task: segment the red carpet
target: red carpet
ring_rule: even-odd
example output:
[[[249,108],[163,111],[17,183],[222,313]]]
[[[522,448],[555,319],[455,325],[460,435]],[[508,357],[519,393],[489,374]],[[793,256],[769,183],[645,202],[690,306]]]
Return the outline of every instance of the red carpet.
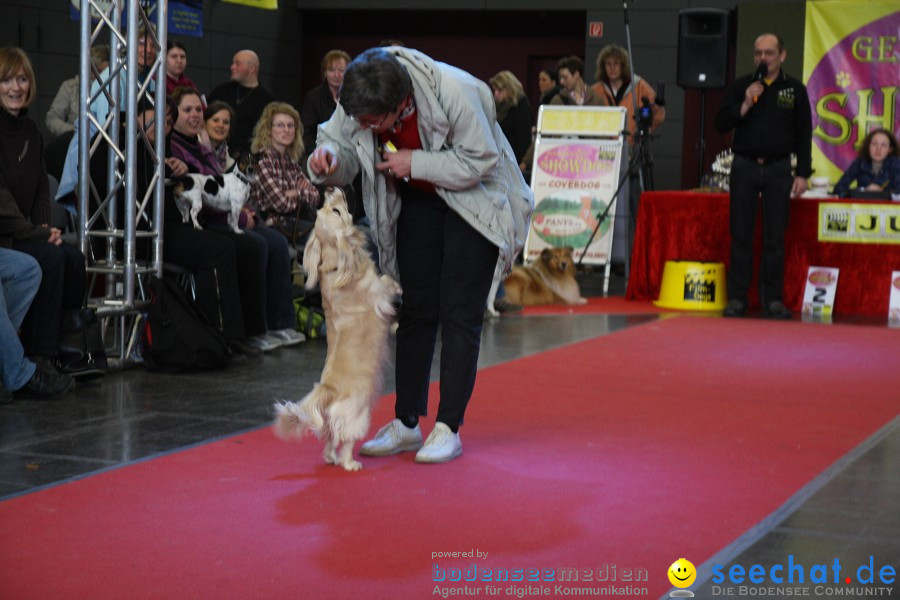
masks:
[[[524,308],[521,314],[526,316],[539,315],[584,314],[652,314],[663,312],[663,310],[658,308],[648,301],[632,300],[626,300],[621,297],[590,297],[587,304],[579,305],[551,305],[529,306]]]
[[[481,371],[463,435],[465,455],[448,465],[414,465],[410,456],[363,460],[366,470],[353,475],[319,464],[320,445],[313,440],[290,444],[275,440],[269,430],[261,430],[123,468],[0,503],[0,595],[5,599],[207,598],[406,599],[434,597],[433,566],[488,569],[571,568],[616,571],[620,581],[625,569],[648,569],[647,594],[632,597],[657,598],[670,587],[665,572],[671,562],[682,555],[698,565],[778,507],[798,489],[897,414],[895,367],[900,332],[875,328],[677,316]],[[487,551],[487,558],[432,558],[432,552]],[[390,397],[380,403],[375,421],[379,425],[392,412]],[[468,583],[485,597],[487,583]],[[554,598],[556,585],[600,585],[545,583]]]

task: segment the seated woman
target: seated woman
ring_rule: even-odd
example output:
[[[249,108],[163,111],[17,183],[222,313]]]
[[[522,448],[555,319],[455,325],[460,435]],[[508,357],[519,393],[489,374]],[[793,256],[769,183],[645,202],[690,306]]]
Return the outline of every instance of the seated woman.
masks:
[[[237,267],[245,331],[249,337],[245,341],[259,350],[268,351],[283,345],[291,345],[303,341],[305,337],[293,329],[295,317],[292,299],[292,285],[287,241],[278,233],[257,222],[254,211],[245,205],[239,222],[244,234],[238,235],[227,226],[227,213],[204,206],[200,216],[204,229],[228,237],[237,248]],[[200,142],[199,135],[204,126],[200,93],[193,89],[178,87],[173,94],[177,114],[170,140],[171,154],[186,164],[190,172],[217,176],[222,173],[218,160],[211,149]]]
[[[303,173],[299,160],[304,151],[299,114],[290,104],[274,102],[266,106],[255,128],[251,149],[255,153],[260,153],[256,173],[257,179],[252,188],[251,201],[260,214],[265,224],[281,232],[295,247],[302,248],[313,226],[316,210],[320,203],[319,192]]]
[[[28,57],[20,48],[0,48],[0,245],[28,254],[38,261],[42,275],[40,286],[23,323],[21,340],[26,354],[46,370],[55,369],[75,376],[101,374],[95,368],[71,363],[59,355],[60,336],[63,311],[81,311],[86,291],[86,270],[85,257],[76,246],[62,242],[60,230],[49,226],[51,211],[48,180],[43,161],[43,141],[36,123],[27,116],[27,108],[36,96],[34,71]]]
[[[877,129],[870,132],[864,139],[859,149],[858,156],[848,168],[835,186],[833,193],[844,198],[850,194],[851,189],[858,189],[877,192],[885,192],[885,196],[889,194],[900,194],[900,152],[897,139],[888,131],[884,129]],[[855,180],[857,188],[850,188]]]
[[[228,171],[234,165],[234,159],[230,156],[227,141],[230,134],[231,124],[235,115],[230,105],[221,101],[212,101],[204,111],[204,121],[205,137],[203,131],[200,136],[206,138],[218,161],[220,167],[223,172]]]

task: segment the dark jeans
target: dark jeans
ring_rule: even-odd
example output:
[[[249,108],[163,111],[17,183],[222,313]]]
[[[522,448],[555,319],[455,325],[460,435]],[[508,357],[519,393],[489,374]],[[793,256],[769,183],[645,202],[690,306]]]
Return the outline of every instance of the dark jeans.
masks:
[[[785,254],[784,241],[789,218],[790,196],[793,180],[789,157],[762,166],[753,160],[735,156],[732,166],[730,181],[730,228],[732,237],[730,266],[727,274],[728,300],[737,300],[747,304],[747,296],[752,276],[754,234],[758,204],[762,200],[763,254],[760,267],[760,298],[764,307],[775,301],[783,301],[784,258]]]
[[[166,222],[164,232],[164,261],[192,270],[195,279],[197,303],[217,329],[221,331],[227,340],[246,338],[237,266],[237,251],[234,243],[226,237],[211,231],[197,230],[190,224]]]
[[[396,345],[396,417],[415,420],[416,416],[427,414],[428,389],[438,325],[441,329],[440,400],[437,419],[455,430],[462,424],[464,413],[474,387],[482,330],[484,309],[498,256],[498,248],[477,232],[436,195],[420,192],[403,185],[401,211],[397,226],[397,252],[400,281],[403,291]]]
[[[41,283],[23,323],[21,338],[26,356],[57,356],[61,329],[61,315],[63,310],[80,309],[84,304],[86,288],[86,268],[85,257],[75,245],[63,243],[59,247],[44,240],[14,240],[11,248],[31,256],[38,261],[42,274]]]

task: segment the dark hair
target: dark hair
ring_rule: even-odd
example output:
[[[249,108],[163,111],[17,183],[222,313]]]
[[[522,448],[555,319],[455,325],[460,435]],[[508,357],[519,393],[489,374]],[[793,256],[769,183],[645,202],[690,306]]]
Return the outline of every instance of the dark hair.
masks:
[[[197,89],[186,86],[178,86],[173,90],[171,95],[176,110],[184,97],[190,95],[194,95],[202,99],[202,95]]]
[[[557,72],[563,69],[567,69],[573,76],[577,71],[584,78],[584,63],[578,56],[570,56],[562,59],[557,64]]]
[[[170,38],[167,42],[166,52],[170,51],[171,49],[176,48],[186,51],[185,47],[182,43],[178,41]]]
[[[339,102],[348,116],[373,115],[381,115],[395,111],[400,104],[410,93],[412,89],[411,81],[406,69],[394,55],[381,48],[372,48],[357,56],[347,67]]]
[[[869,150],[872,140],[876,134],[883,134],[888,137],[890,149],[889,155],[900,156],[900,148],[898,148],[898,141],[891,132],[883,128],[879,128],[869,132],[863,140],[858,151],[858,157],[865,161],[871,162],[871,158]]]
[[[547,67],[549,68],[544,68],[539,71],[539,73],[544,73],[555,83],[553,84],[558,84],[558,73],[556,69],[551,68]]]
[[[222,101],[216,100],[217,101],[210,102],[203,114],[204,121],[209,120],[214,115],[222,110],[226,110],[229,112],[231,121],[235,121],[235,113],[233,108],[227,103]]]
[[[156,112],[156,108],[150,98],[145,96],[138,99],[136,107],[136,114],[140,115],[149,110]],[[177,112],[177,106],[172,96],[167,94],[165,97],[165,108],[167,112],[170,112],[173,118]]]

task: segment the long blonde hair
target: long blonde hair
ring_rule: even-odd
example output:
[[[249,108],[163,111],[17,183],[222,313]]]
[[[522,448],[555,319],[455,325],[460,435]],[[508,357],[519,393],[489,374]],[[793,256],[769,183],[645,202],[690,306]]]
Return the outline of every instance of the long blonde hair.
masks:
[[[272,142],[272,130],[274,118],[277,114],[284,114],[291,117],[295,125],[295,136],[293,141],[286,149],[286,153],[293,161],[298,162],[304,151],[302,139],[303,131],[299,113],[290,104],[282,102],[271,102],[265,108],[259,120],[255,125],[251,148],[252,153],[259,153],[270,147]]]
[[[491,87],[506,92],[506,96],[508,100],[513,106],[517,106],[521,98],[525,97],[525,93],[521,83],[511,71],[507,70],[502,70],[488,80]]]

